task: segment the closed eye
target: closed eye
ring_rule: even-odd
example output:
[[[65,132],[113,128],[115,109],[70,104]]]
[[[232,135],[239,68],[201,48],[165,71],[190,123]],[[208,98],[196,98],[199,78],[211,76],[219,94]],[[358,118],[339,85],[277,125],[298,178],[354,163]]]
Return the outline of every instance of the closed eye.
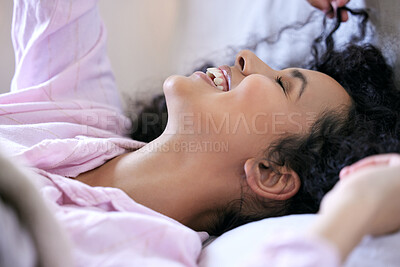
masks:
[[[282,80],[282,76],[277,76],[275,79],[276,83],[280,85],[282,89],[285,94],[286,96],[287,94],[287,92],[285,86],[283,84]]]

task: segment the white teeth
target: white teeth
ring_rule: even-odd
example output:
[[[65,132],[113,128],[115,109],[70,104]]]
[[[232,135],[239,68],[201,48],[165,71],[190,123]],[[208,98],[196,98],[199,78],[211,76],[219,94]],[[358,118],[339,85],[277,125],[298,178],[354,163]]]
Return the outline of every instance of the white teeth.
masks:
[[[221,78],[216,78],[213,80],[214,82],[217,86],[222,85],[223,81],[223,79]]]
[[[216,71],[221,71],[217,68],[207,68],[207,71],[211,71],[209,72]]]
[[[208,74],[211,78],[210,74],[216,76],[214,77],[219,78],[223,76],[223,75],[222,71],[216,68],[208,68],[207,71],[207,76]]]
[[[224,80],[223,79],[223,74],[221,70],[217,68],[208,68],[206,73],[209,77],[213,79],[214,83],[217,87],[218,89],[223,90],[223,86],[220,85],[222,85]]]

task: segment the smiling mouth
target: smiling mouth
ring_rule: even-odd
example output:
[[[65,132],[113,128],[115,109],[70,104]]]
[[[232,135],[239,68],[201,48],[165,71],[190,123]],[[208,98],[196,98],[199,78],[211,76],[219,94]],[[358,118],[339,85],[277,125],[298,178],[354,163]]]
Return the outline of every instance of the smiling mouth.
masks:
[[[213,82],[218,89],[222,91],[229,91],[229,78],[226,77],[224,72],[219,68],[208,68],[206,73],[208,77],[210,77]]]

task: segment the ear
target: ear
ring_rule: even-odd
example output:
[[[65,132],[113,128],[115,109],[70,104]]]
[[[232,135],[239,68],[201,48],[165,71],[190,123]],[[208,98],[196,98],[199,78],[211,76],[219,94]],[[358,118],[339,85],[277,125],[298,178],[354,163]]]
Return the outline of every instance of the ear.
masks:
[[[299,176],[293,170],[289,170],[283,167],[279,171],[280,173],[273,172],[267,165],[266,161],[261,159],[251,158],[246,161],[244,167],[247,182],[252,191],[257,195],[261,197],[270,199],[279,200],[285,200],[289,199],[295,195],[298,191],[300,187],[301,182]]]

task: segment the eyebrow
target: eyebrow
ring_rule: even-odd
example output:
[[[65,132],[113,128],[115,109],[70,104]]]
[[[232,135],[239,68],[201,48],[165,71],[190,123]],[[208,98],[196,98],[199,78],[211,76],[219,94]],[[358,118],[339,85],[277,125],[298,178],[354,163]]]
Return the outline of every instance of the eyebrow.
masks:
[[[303,73],[298,70],[292,70],[290,74],[292,77],[300,79],[302,83],[301,86],[301,90],[300,88],[299,94],[297,98],[298,101],[305,90],[306,86],[307,86],[308,82],[306,78]]]

